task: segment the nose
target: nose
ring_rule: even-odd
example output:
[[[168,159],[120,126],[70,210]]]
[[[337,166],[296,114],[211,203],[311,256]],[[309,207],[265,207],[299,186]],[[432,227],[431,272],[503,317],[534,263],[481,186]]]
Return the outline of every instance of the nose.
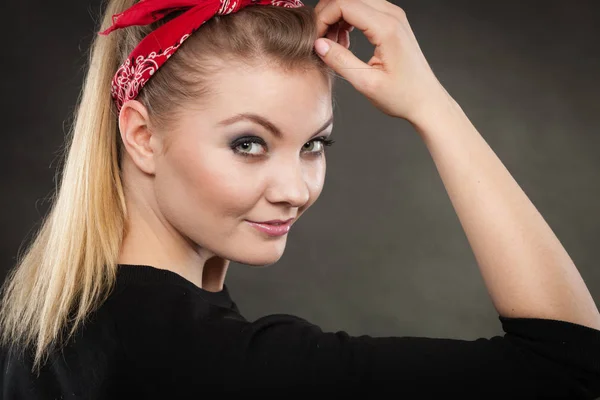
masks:
[[[272,169],[273,173],[270,180],[268,188],[265,194],[267,200],[272,203],[286,203],[293,207],[302,207],[310,200],[310,194],[307,170],[304,171],[305,166],[298,160],[288,161],[285,165],[281,164]]]

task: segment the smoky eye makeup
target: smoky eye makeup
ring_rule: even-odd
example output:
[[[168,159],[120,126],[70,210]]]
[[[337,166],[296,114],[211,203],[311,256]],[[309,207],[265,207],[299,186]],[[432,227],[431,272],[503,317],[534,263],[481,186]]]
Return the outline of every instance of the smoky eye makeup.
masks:
[[[240,146],[245,144],[254,143],[259,144],[266,147],[267,146],[264,140],[261,138],[257,136],[253,135],[243,135],[241,136],[236,138],[232,140],[230,144],[230,148],[234,149]]]
[[[265,141],[261,138],[257,136],[253,135],[242,135],[232,140],[229,145],[230,149],[237,155],[258,157],[263,155],[266,153],[267,145]]]
[[[268,153],[268,147],[265,141],[257,135],[243,135],[233,139],[229,145],[230,149],[236,154],[245,157],[260,157]],[[335,141],[327,138],[329,136],[322,136],[311,139],[302,146],[300,150],[305,153],[311,156],[322,156],[325,152],[325,148],[331,146]],[[318,151],[307,150],[307,144],[309,149],[314,145],[320,146]]]

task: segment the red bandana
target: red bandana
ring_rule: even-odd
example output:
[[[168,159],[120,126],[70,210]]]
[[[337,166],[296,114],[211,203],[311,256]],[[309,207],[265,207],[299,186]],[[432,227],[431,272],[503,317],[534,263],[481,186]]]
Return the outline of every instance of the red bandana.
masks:
[[[149,34],[142,40],[116,72],[111,85],[111,94],[119,112],[126,101],[136,98],[142,88],[153,75],[181,45],[184,41],[204,23],[216,15],[224,15],[236,12],[249,5],[270,5],[291,8],[297,8],[305,5],[299,0],[142,0],[123,12],[113,16],[113,25],[99,34],[107,35],[114,30],[135,25],[148,25],[165,17],[174,11],[186,11]]]

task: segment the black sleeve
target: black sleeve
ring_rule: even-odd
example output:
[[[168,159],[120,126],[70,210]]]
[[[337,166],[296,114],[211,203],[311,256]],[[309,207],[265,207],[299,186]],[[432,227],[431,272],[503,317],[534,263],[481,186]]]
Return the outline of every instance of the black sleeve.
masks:
[[[502,399],[539,399],[543,398],[594,399],[600,395],[600,331],[580,325],[555,320],[499,318],[506,335],[470,340],[416,337],[389,337],[351,336],[344,332],[324,332],[317,326],[297,317],[286,315],[272,315],[250,322],[213,310],[188,310],[186,300],[166,299],[170,307],[167,319],[149,318],[132,308],[126,321],[137,329],[124,329],[122,339],[131,364],[126,370],[142,372],[135,378],[138,386],[151,393],[173,398],[219,390],[234,392],[291,394],[310,393],[393,395],[397,398]],[[189,315],[199,315],[197,320],[190,320]]]
[[[339,389],[387,393],[410,398],[468,398],[491,399],[539,398],[594,399],[600,395],[600,331],[562,321],[535,319],[515,319],[499,317],[506,335],[469,341],[452,339],[413,337],[353,337],[344,332],[323,332],[316,326],[295,316],[268,316],[255,322],[232,330],[233,346],[242,357],[237,358],[237,378],[243,387],[264,388],[270,387]]]

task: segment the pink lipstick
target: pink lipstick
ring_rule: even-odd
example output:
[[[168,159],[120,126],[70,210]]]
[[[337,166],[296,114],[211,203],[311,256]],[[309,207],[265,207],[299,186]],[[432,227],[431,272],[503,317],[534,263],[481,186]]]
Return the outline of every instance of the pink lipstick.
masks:
[[[288,233],[295,218],[290,219],[286,221],[277,220],[262,222],[246,221],[251,225],[255,227],[256,229],[269,235],[270,236],[280,236],[284,235]]]

